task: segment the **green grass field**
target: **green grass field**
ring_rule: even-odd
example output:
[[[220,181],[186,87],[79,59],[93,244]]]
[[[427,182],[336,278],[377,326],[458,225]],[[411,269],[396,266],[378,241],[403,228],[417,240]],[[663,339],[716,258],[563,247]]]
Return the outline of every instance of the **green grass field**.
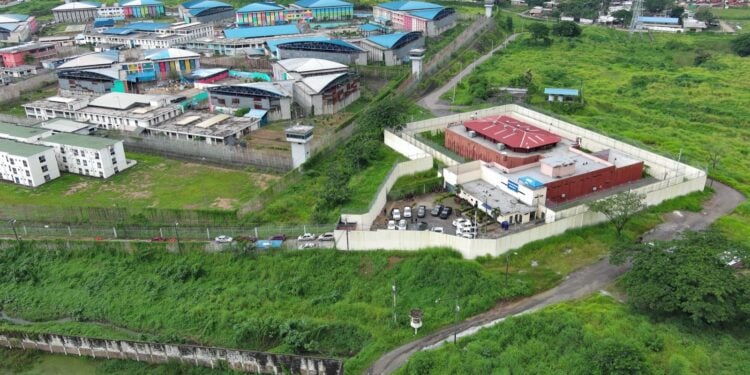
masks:
[[[640,314],[607,296],[596,296],[580,301],[551,306],[539,312],[509,319],[493,327],[485,329],[470,337],[458,341],[458,345],[448,344],[437,350],[420,352],[413,356],[408,363],[398,374],[542,374],[555,373],[578,374],[614,373],[621,374],[744,374],[750,364],[750,335],[746,329],[738,328],[735,332],[695,326],[688,323],[659,321]]]
[[[29,102],[57,95],[58,91],[58,87],[56,83],[48,86],[32,91],[22,93],[18,99],[3,103],[0,106],[0,113],[20,117],[26,117],[26,113],[22,105]]]
[[[748,144],[750,137],[750,93],[747,89],[750,84],[750,59],[738,57],[730,52],[729,43],[733,37],[713,34],[673,35],[654,33],[654,41],[637,37],[629,39],[626,33],[595,27],[587,27],[579,39],[571,41],[555,39],[551,47],[530,46],[523,42],[512,43],[507,52],[497,55],[481,66],[457,89],[456,103],[474,106],[487,105],[471,98],[468,82],[474,79],[485,80],[492,86],[505,86],[529,70],[533,76],[532,103],[584,126],[675,158],[682,149],[682,161],[704,168],[709,164],[711,151],[715,150],[722,156],[717,169],[710,171],[710,175],[750,195],[750,162]],[[564,108],[547,105],[541,92],[546,87],[563,87],[582,88],[586,107],[566,116]],[[745,203],[732,215],[719,221],[718,226],[738,239],[750,239],[750,204]],[[698,67],[694,64],[698,51],[707,51],[712,57]]]
[[[133,209],[153,208],[199,210],[236,210],[241,203],[253,197],[277,176],[238,170],[227,169],[192,163],[188,163],[149,155],[128,153],[127,157],[138,162],[136,166],[106,180],[65,173],[58,179],[34,189],[27,188],[7,183],[0,184],[0,204],[69,207],[127,207]]]
[[[748,32],[750,27],[750,8],[730,8],[728,9],[711,9],[711,12],[718,18],[723,21],[725,21],[731,25],[736,28],[737,24],[742,28],[736,31],[740,33]]]

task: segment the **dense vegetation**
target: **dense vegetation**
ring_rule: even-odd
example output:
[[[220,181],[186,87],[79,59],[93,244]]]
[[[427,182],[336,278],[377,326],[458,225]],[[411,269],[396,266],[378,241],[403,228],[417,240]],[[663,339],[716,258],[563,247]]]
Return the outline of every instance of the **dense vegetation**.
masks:
[[[65,251],[61,242],[57,250],[34,249],[29,243],[22,252],[11,248],[1,253],[0,311],[34,321],[49,321],[35,326],[0,325],[4,329],[48,331],[110,337],[114,336],[173,342],[194,342],[203,344],[353,358],[347,365],[356,368],[365,364],[380,352],[412,338],[407,315],[409,308],[423,308],[426,315],[423,332],[429,332],[453,320],[452,301],[458,295],[463,317],[489,309],[499,298],[530,294],[532,289],[527,281],[515,282],[508,289],[502,288],[500,274],[482,268],[479,264],[462,260],[458,254],[449,251],[345,253],[330,251],[285,252],[259,255],[225,253],[209,254],[199,251],[173,255],[154,244],[141,244],[126,252],[111,244],[97,244],[85,250]],[[397,324],[391,321],[391,285],[394,281],[398,287]],[[54,322],[61,317],[69,317],[80,323]],[[125,327],[143,334],[137,337],[117,327]],[[110,326],[83,322],[107,322]]]
[[[457,89],[456,104],[488,105],[486,101],[476,99],[472,82],[485,81],[488,87],[528,84],[532,104],[556,112],[581,125],[675,158],[682,149],[682,161],[704,168],[708,166],[712,176],[750,195],[750,161],[747,143],[750,136],[750,93],[746,89],[750,84],[750,60],[738,57],[729,50],[732,37],[711,34],[695,35],[653,34],[654,40],[638,37],[628,38],[627,33],[596,27],[585,27],[581,37],[566,39],[555,38],[551,46],[545,47],[523,43],[512,43],[507,51],[492,58],[480,67]],[[719,220],[719,227],[736,238],[746,240],[750,237],[750,203],[744,203],[734,214]],[[583,108],[548,105],[541,91],[546,87],[583,88]]]
[[[688,324],[664,322],[650,319],[605,296],[596,296],[585,300],[552,306],[537,313],[511,318],[493,327],[485,329],[473,336],[460,340],[457,345],[447,344],[438,350],[418,352],[399,373],[406,374],[545,374],[551,373],[570,374],[743,374],[750,365],[750,344],[748,331],[740,327],[736,333],[703,327],[697,328]]]

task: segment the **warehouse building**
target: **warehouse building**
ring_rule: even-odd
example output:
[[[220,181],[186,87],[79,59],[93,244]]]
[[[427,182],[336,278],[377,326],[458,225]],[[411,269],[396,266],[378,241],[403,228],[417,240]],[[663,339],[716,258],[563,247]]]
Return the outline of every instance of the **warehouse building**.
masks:
[[[84,42],[96,45],[119,45],[129,48],[141,48],[145,49],[170,48],[201,38],[212,37],[214,32],[213,24],[189,23],[180,22],[171,24],[152,22],[136,22],[124,26],[109,28],[101,32],[89,32],[84,35]]]
[[[298,40],[294,41],[278,43],[267,43],[272,52],[274,46],[277,51],[277,58],[282,59],[305,58],[314,58],[332,61],[342,64],[349,65],[367,65],[367,53],[364,49],[350,43],[340,40]]]
[[[382,3],[373,7],[373,17],[382,22],[389,22],[393,28],[407,32],[418,31],[429,37],[437,36],[456,25],[457,18],[457,14],[453,8],[446,8],[441,5],[418,1],[396,1],[392,2]]]
[[[355,74],[347,72],[309,76],[297,80],[294,85],[294,100],[303,110],[308,115],[327,115],[336,113],[355,101],[360,98],[360,90],[358,77]]]
[[[86,23],[98,17],[98,9],[102,7],[101,3],[90,1],[81,1],[79,2],[69,2],[56,7],[52,9],[53,16],[55,21],[61,23]]]
[[[269,26],[287,24],[288,22],[286,18],[286,8],[280,5],[270,2],[259,2],[257,3],[251,3],[237,10],[235,22],[238,27],[251,26],[249,27],[264,26]]]
[[[179,117],[145,129],[143,134],[158,136],[162,136],[172,139],[187,140],[222,145],[236,145],[253,130],[259,129],[261,119],[245,117],[237,117],[227,114],[190,111]]]
[[[278,61],[272,64],[273,76],[274,80],[294,80],[312,76],[348,72],[348,66],[332,61],[314,58],[295,58]]]
[[[21,43],[30,40],[37,29],[36,17],[18,14],[0,14],[0,41],[11,43]]]
[[[221,85],[208,88],[210,106],[212,111],[216,111],[229,113],[233,113],[237,110],[243,108],[266,111],[266,116],[269,121],[284,120],[291,119],[292,95],[293,89],[292,82],[257,82],[255,83],[228,85]]]
[[[165,15],[165,8],[162,2],[155,0],[133,0],[122,3],[121,5],[123,9],[123,13],[126,18],[157,18]]]
[[[235,9],[230,5],[223,2],[212,0],[195,0],[183,3],[178,8],[178,12],[180,17],[184,22],[189,23],[199,22],[202,23],[215,23],[234,19],[235,15]]]
[[[398,32],[391,34],[375,35],[368,37],[362,41],[362,46],[367,52],[369,61],[376,62],[383,62],[387,66],[399,65],[409,63],[409,54],[412,49],[418,49],[423,48],[425,44],[425,40],[421,32]]]
[[[250,27],[279,25],[296,23],[301,20],[331,21],[346,20],[351,19],[354,13],[352,4],[341,0],[302,0],[293,4],[288,8],[272,2],[258,2],[249,4],[237,10],[235,21],[236,26],[250,26]]]
[[[290,6],[290,11],[296,11],[309,12],[309,13],[315,21],[330,21],[347,20],[353,18],[353,4],[345,1],[337,0],[302,0],[294,3]]]

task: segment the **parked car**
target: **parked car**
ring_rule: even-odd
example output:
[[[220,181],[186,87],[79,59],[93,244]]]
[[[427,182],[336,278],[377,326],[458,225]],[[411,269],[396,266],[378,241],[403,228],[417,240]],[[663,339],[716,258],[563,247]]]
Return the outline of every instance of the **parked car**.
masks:
[[[166,238],[159,236],[155,237],[154,237],[149,241],[154,242],[166,242],[167,240]]]
[[[215,242],[220,243],[231,243],[233,240],[233,238],[228,236],[222,235],[219,236],[215,238]]]
[[[452,223],[453,226],[456,227],[462,226],[468,223],[471,224],[471,222],[469,219],[463,218],[456,218],[458,219],[454,219]]]
[[[391,215],[393,220],[397,220],[395,221],[401,220],[401,214],[399,209],[396,208],[392,210],[392,215]]]
[[[433,227],[432,230],[434,232],[440,233],[444,233],[444,231],[443,227]]]
[[[326,232],[328,233],[321,234],[318,238],[319,241],[333,241],[334,239],[334,234],[331,232]]]
[[[460,236],[464,238],[473,239],[476,237],[475,233],[469,232],[463,232]]]
[[[417,225],[417,230],[422,231],[427,230],[428,226],[428,224],[424,221],[420,221]]]
[[[302,244],[298,247],[300,250],[305,249],[313,248],[317,247],[317,244],[314,242],[307,242],[303,244]]]
[[[287,237],[285,234],[277,234],[270,237],[269,240],[274,241],[278,240],[282,241],[286,241]]]
[[[417,213],[417,217],[420,218],[424,218],[426,215],[426,210],[427,212],[426,206],[422,205],[421,204],[418,208]]]
[[[395,220],[389,220],[387,224],[387,229],[391,230],[395,230],[396,228],[396,224]]]
[[[398,229],[401,230],[406,230],[407,228],[407,221],[405,219],[401,219],[398,224]]]
[[[453,210],[452,207],[446,206],[444,207],[443,207],[440,213],[440,218],[444,220],[448,218],[452,213]]]
[[[439,204],[432,209],[431,214],[431,215],[435,217],[439,216],[443,208],[443,205]]]
[[[313,241],[317,238],[315,234],[309,233],[304,233],[304,234],[298,237],[298,241]]]
[[[404,206],[403,217],[406,218],[411,218],[412,216],[412,211],[410,206],[406,206],[405,208]]]

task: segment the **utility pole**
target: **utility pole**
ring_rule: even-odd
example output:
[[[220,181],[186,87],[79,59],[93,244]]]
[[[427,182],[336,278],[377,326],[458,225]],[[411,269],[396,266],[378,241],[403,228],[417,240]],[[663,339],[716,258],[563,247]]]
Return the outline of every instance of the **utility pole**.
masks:
[[[392,304],[392,315],[394,323],[398,322],[397,321],[396,316],[396,304],[397,292],[397,288],[395,280],[394,279],[392,286],[392,299],[393,297]]]
[[[178,229],[179,223],[177,222],[175,222],[174,227],[176,241],[178,254],[181,250],[180,247],[180,243]]]
[[[460,309],[458,302],[458,298],[456,297],[454,309],[454,327],[457,323],[457,321]],[[454,336],[454,344],[458,345],[457,344],[457,337],[458,327],[455,327]]]
[[[509,264],[509,260],[510,254],[508,253],[506,253],[506,261],[505,280],[505,287],[507,290],[508,286],[508,282]]]
[[[16,226],[15,228],[16,219],[10,219],[9,222],[12,228],[15,238],[17,242],[18,247],[20,250],[21,246],[20,239],[17,233]]]

